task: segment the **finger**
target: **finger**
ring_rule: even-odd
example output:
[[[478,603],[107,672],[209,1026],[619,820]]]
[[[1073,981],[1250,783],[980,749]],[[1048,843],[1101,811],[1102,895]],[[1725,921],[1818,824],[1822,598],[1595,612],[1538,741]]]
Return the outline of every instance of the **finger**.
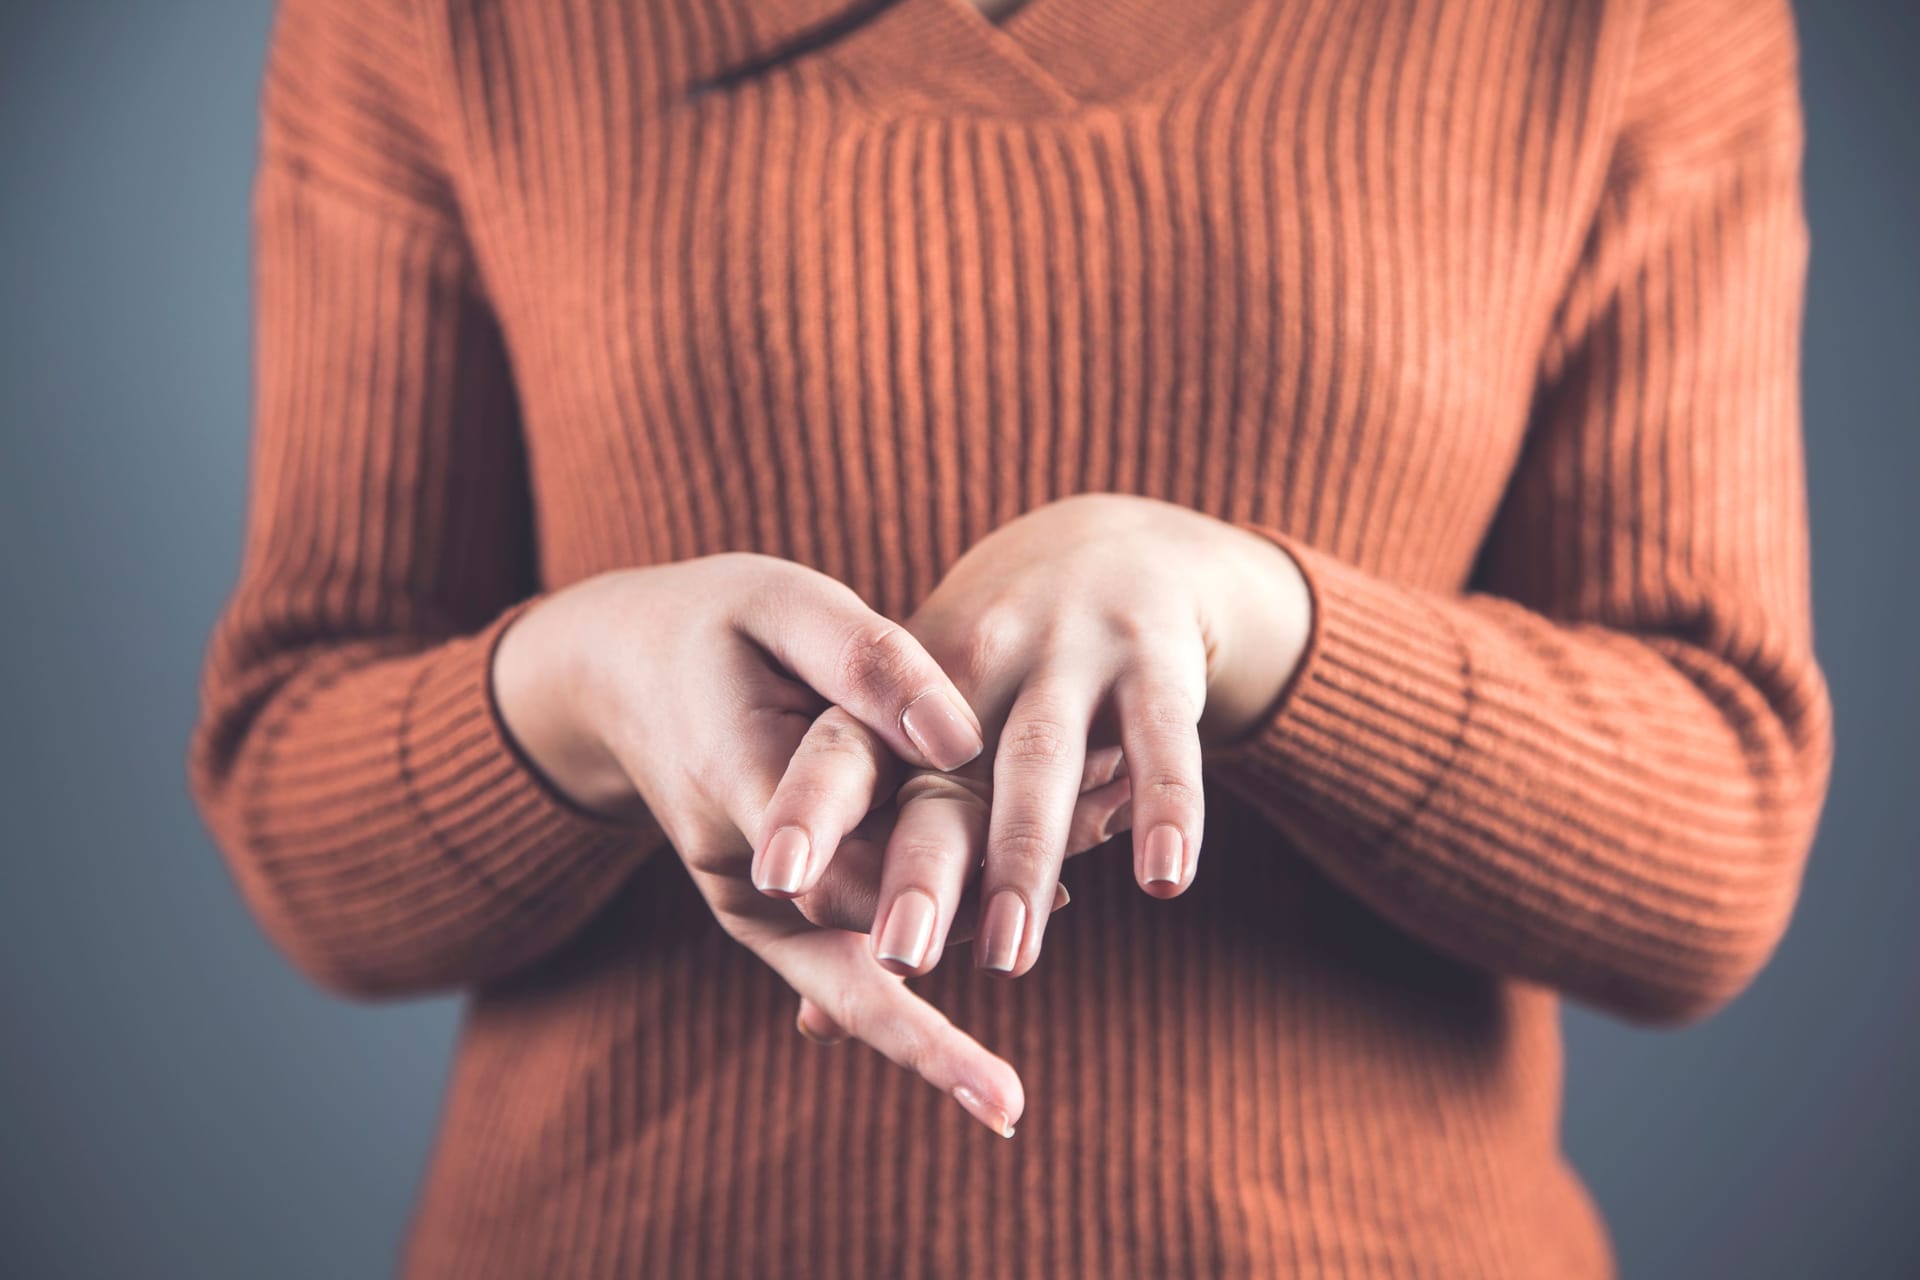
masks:
[[[837,704],[817,717],[794,751],[767,806],[758,836],[751,876],[756,887],[768,895],[791,898],[810,890],[830,864],[842,839],[898,784],[898,759],[881,737]]]
[[[1132,783],[1131,822],[1133,833],[1135,877],[1145,891],[1161,899],[1178,896],[1188,888],[1196,872],[1203,825],[1202,752],[1197,726],[1204,698],[1159,675],[1136,672],[1125,675],[1115,684],[1114,699]]]
[[[893,823],[894,807],[887,804],[842,840],[830,865],[811,889],[792,900],[806,920],[819,927],[869,933],[878,912],[885,844]]]
[[[938,941],[946,937],[965,882],[985,849],[988,824],[987,785],[975,779],[935,772],[916,772],[902,784],[895,798],[896,817],[886,845],[879,904],[870,940],[876,960],[895,974],[914,975],[926,973],[942,955]]]
[[[1114,743],[1097,747],[1087,747],[1080,790],[1084,795],[1127,774],[1127,763],[1122,744]]]
[[[804,931],[761,942],[759,952],[805,998],[826,1015],[824,1019],[950,1095],[982,1123],[1001,1136],[1010,1137],[1024,1108],[1024,1091],[1014,1068],[957,1027],[941,1012],[876,963],[859,934],[802,927]]]
[[[1124,774],[1115,780],[1079,797],[1069,827],[1066,855],[1072,857],[1096,847],[1127,828],[1132,788],[1132,779]]]
[[[953,942],[974,936],[984,923],[978,915],[979,895],[962,896],[985,850],[990,808],[985,784],[967,776],[922,772],[910,777],[895,797],[896,820],[884,851],[882,886],[872,934],[875,957],[892,972],[912,976],[930,972]],[[1107,837],[1107,821],[1129,793],[1130,780],[1122,776],[1087,795],[1074,795],[1062,858],[1095,846]],[[1048,915],[1059,907],[1056,861],[1053,882],[1026,903],[1048,902]],[[1124,757],[1104,748],[1098,773],[1114,774]],[[970,901],[972,910],[958,940],[953,934],[962,906]],[[1004,930],[1008,899],[1002,897],[996,924]],[[1082,781],[1094,770],[1082,769]]]
[[[1051,900],[1065,850],[1083,772],[1091,711],[1106,691],[1082,675],[1044,675],[1029,683],[1015,698],[996,743],[989,833],[981,885],[981,916],[975,951],[975,963],[984,970],[1011,975],[1026,973],[1037,959],[1048,914],[1034,908]]]
[[[893,808],[890,804],[873,814],[843,839],[830,865],[810,890],[792,900],[805,918],[816,926],[871,933],[878,911],[886,843],[891,829]],[[1079,798],[1070,831],[1068,857],[1093,849],[1124,830],[1131,782],[1123,776]],[[942,946],[947,947],[972,940],[977,926],[978,876],[971,877],[956,907]],[[1070,899],[1064,884],[1060,886],[1051,908],[1056,911]]]
[[[849,1038],[847,1031],[834,1021],[814,1002],[803,996],[799,998],[799,1007],[796,1019],[796,1028],[804,1035],[818,1043],[831,1046],[841,1043]]]
[[[945,940],[943,948],[949,948],[969,942],[976,936],[978,924],[978,891],[977,881],[964,892],[955,913],[954,923]],[[1057,883],[1049,914],[1057,912],[1071,901],[1071,894],[1064,883]]]
[[[740,874],[703,869],[735,862],[731,849],[749,847],[743,832],[752,831],[778,780],[779,766],[782,733],[755,736],[742,753],[747,759],[720,797],[727,822],[701,836],[718,850],[683,860],[692,879],[724,930],[774,969],[799,994],[820,1006],[834,1023],[945,1091],[994,1132],[1010,1137],[1025,1104],[1021,1083],[1010,1064],[987,1050],[873,960],[865,937],[847,931],[820,929],[807,922],[791,904],[760,893]]]
[[[914,635],[903,626],[871,610],[853,589],[821,573],[780,580],[792,583],[749,594],[734,624],[825,699],[840,705],[877,734],[900,758],[925,767],[951,771],[979,755],[985,746],[980,721],[952,681]]]
[[[894,801],[871,811],[841,838],[829,864],[794,901],[806,919],[818,926],[870,933],[878,916],[885,851],[898,810],[898,792]],[[1077,801],[1069,833],[1067,857],[1087,851],[1125,829],[1125,806],[1129,795],[1124,754],[1119,743],[1088,750],[1082,784],[1084,789]],[[977,876],[970,875],[943,937],[942,948],[973,938],[977,920]],[[976,869],[985,850],[977,848],[968,867]],[[985,773],[970,767],[963,776],[973,777]],[[782,803],[777,793],[772,806]],[[1065,901],[1057,899],[1053,910]]]

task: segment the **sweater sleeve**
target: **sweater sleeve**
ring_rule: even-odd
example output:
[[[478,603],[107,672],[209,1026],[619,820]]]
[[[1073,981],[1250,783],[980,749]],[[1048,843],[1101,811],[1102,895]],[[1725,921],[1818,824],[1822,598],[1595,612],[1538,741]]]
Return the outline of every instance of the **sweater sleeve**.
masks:
[[[1827,788],[1832,750],[1830,695],[1814,653],[1797,364],[1807,238],[1800,195],[1801,126],[1792,34],[1784,3],[1733,7],[1694,3],[1649,14],[1607,182],[1545,350],[1529,433],[1466,590],[1452,594],[1387,582],[1276,527],[1241,522],[1286,549],[1303,568],[1315,614],[1306,653],[1268,716],[1246,737],[1207,752],[1208,774],[1245,797],[1331,878],[1409,933],[1462,960],[1555,989],[1634,1022],[1675,1025],[1704,1017],[1738,994],[1773,953],[1788,923]]]
[[[657,825],[604,819],[555,790],[509,738],[491,691],[491,654],[507,626],[537,599],[525,458],[506,353],[475,273],[436,154],[423,86],[429,83],[407,18],[348,3],[285,0],[277,13],[264,82],[262,148],[254,191],[254,398],[247,512],[238,580],[214,625],[201,665],[199,710],[187,753],[190,790],[244,897],[273,940],[310,978],[339,993],[366,996],[446,990],[503,976],[564,940],[606,901],[657,842]]]

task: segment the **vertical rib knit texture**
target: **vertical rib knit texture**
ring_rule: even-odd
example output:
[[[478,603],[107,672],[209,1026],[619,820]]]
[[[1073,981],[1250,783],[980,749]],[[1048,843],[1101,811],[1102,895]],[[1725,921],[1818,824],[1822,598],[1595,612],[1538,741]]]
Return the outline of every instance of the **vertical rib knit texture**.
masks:
[[[357,997],[471,991],[438,1144],[406,1244],[408,1276],[1607,1276],[1613,1264],[1602,1224],[1559,1149],[1560,997],[1668,1025],[1707,1016],[1751,982],[1786,928],[1831,771],[1830,700],[1813,651],[1798,388],[1805,231],[1794,36],[1784,0],[1395,0],[1030,0],[995,24],[963,0],[281,0],[267,72],[256,205],[256,404],[244,559],[207,650],[189,780],[238,885],[275,942],[318,983]],[[904,618],[970,544],[1026,509],[1088,490],[1175,501],[1272,538],[1302,564],[1316,610],[1305,660],[1256,732],[1207,752],[1208,824],[1195,888],[1164,904],[1129,884],[1125,842],[1068,861],[1072,896],[1034,973],[1009,984],[950,960],[916,986],[1023,1072],[1030,1108],[1009,1143],[864,1046],[819,1048],[793,1031],[794,996],[714,924],[654,823],[614,824],[570,805],[514,746],[490,696],[490,654],[507,624],[549,591],[599,572],[739,549],[790,557],[849,582],[879,611]]]

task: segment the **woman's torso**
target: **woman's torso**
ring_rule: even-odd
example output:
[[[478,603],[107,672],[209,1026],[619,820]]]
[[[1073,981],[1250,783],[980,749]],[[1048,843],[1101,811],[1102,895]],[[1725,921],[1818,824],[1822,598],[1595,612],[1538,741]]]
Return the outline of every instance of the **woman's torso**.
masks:
[[[449,6],[429,23],[459,204],[511,355],[521,402],[544,582],[731,549],[782,554],[849,581],[880,611],[904,617],[967,546],[1016,513],[1079,490],[1132,491],[1290,529],[1384,578],[1450,590],[1464,583],[1524,435],[1540,347],[1598,191],[1630,23],[1604,4],[1199,0],[1187,7],[1030,0],[997,29],[959,0],[905,0],[850,30],[816,29],[834,2],[500,0]],[[1123,844],[1071,861],[1072,897],[1035,972],[1011,985],[950,963],[920,987],[1022,1072],[1030,1105],[1013,1143],[992,1140],[916,1079],[856,1044],[825,1050],[793,1031],[793,995],[716,927],[666,850],[579,941],[513,982],[475,996],[408,1257],[410,1275],[1606,1274],[1605,1235],[1558,1149],[1560,1047],[1553,996],[1457,965],[1386,927],[1306,868],[1277,833],[1222,794],[1211,799],[1196,888],[1174,903],[1148,900],[1119,873]]]

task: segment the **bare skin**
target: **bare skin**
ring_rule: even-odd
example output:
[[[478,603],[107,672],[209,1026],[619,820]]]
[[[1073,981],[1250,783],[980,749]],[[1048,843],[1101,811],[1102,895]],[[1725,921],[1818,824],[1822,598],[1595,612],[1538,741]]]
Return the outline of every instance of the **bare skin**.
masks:
[[[1095,493],[1059,500],[1010,522],[968,551],[905,625],[874,615],[844,583],[776,558],[738,552],[601,575],[559,591],[518,618],[500,641],[492,676],[503,720],[532,761],[582,807],[620,817],[655,816],[724,929],[776,970],[801,996],[798,1027],[818,1039],[858,1038],[950,1094],[988,1127],[1008,1136],[1025,1105],[1018,1074],[905,986],[904,977],[930,971],[944,945],[974,935],[976,964],[1012,977],[1036,963],[1063,860],[1133,826],[1135,877],[1151,895],[1171,898],[1192,884],[1202,835],[1200,747],[1248,732],[1278,697],[1305,646],[1310,602],[1293,560],[1271,541],[1170,502]],[[901,717],[927,691],[956,700],[953,715]]]

